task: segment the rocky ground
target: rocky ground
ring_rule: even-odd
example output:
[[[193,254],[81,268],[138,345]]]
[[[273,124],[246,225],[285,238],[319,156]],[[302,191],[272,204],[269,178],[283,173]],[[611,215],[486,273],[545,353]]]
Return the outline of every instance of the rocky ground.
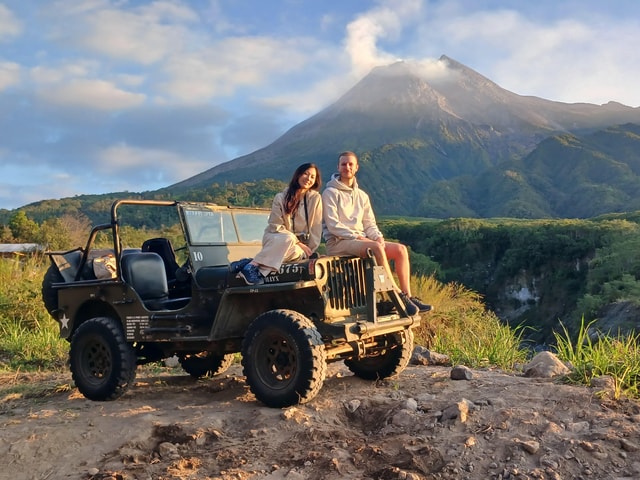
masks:
[[[640,478],[640,404],[631,400],[615,401],[599,393],[600,389],[566,385],[554,379],[529,377],[490,370],[472,370],[453,380],[451,367],[410,365],[400,377],[375,383],[353,377],[342,363],[330,365],[330,373],[319,395],[308,404],[284,409],[270,409],[258,403],[250,392],[237,364],[220,378],[195,380],[175,369],[141,368],[135,385],[119,401],[95,402],[84,399],[71,385],[70,374],[0,375],[0,479],[237,479],[303,480],[312,479],[623,479]]]

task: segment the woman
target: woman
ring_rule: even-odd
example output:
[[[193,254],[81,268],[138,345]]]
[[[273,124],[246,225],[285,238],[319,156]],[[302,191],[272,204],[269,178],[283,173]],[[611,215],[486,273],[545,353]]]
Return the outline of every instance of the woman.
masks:
[[[261,251],[249,262],[242,260],[231,265],[232,270],[238,269],[238,276],[243,278],[248,285],[264,284],[264,278],[271,273],[279,271],[282,263],[308,258],[314,253],[320,244],[322,232],[322,203],[319,191],[321,186],[321,174],[316,164],[304,163],[296,169],[287,188],[274,197],[268,225],[263,236]]]

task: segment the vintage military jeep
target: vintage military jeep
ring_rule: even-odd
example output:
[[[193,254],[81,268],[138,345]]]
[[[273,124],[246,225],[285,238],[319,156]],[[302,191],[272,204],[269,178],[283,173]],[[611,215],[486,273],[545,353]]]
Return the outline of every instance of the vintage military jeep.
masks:
[[[70,367],[75,385],[84,396],[93,400],[110,400],[121,396],[134,381],[137,365],[177,356],[184,370],[195,377],[222,373],[230,366],[239,351],[242,356],[242,367],[249,387],[258,400],[271,407],[282,407],[309,401],[318,393],[325,379],[328,362],[342,360],[357,377],[374,380],[396,375],[408,365],[414,342],[413,328],[420,324],[419,316],[410,317],[399,297],[393,291],[383,268],[375,265],[374,259],[322,256],[282,266],[280,271],[267,277],[265,285],[249,286],[230,267],[231,262],[257,254],[269,212],[263,209],[235,208],[203,203],[168,201],[118,200],[111,207],[111,222],[92,228],[86,246],[65,252],[49,252],[52,263],[43,280],[43,300],[49,312],[60,324],[60,336],[70,341]],[[139,220],[157,218],[164,225],[175,225],[173,243],[166,237],[145,239],[141,245],[132,245],[126,234],[133,231],[123,219],[130,217]],[[106,243],[110,248],[97,248],[96,243]]]

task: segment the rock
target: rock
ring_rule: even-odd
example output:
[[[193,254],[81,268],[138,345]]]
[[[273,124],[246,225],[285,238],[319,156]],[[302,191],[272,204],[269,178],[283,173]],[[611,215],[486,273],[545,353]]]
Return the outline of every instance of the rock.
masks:
[[[593,377],[590,384],[591,386],[596,389],[598,394],[604,397],[604,396],[613,397],[615,392],[616,387],[614,378],[608,375]]]
[[[626,439],[621,439],[620,441],[621,447],[624,451],[629,452],[634,452],[638,451],[639,447],[638,444],[637,444]]]
[[[469,380],[473,379],[473,374],[471,370],[467,367],[463,365],[459,365],[452,368],[450,375],[451,380]]]
[[[539,461],[541,466],[550,468],[554,470],[558,469],[560,465],[560,461],[558,457],[554,455],[543,455],[540,459]]]
[[[305,480],[306,476],[292,469],[286,474],[284,478],[288,480]]]
[[[409,410],[405,409],[401,409],[392,416],[390,423],[397,427],[402,427],[406,428],[410,427],[416,423],[416,418],[413,412]]]
[[[148,460],[148,454],[143,450],[133,447],[125,446],[120,448],[118,452],[120,455],[124,463],[135,463],[133,464],[146,463]]]
[[[588,421],[583,421],[581,422],[577,422],[571,423],[567,425],[567,430],[574,433],[585,433],[589,431],[590,427],[590,425]]]
[[[163,442],[158,445],[158,452],[161,458],[166,459],[178,458],[179,456],[178,450],[177,446],[169,442]]]
[[[600,446],[591,442],[585,441],[579,442],[579,446],[584,450],[591,453],[595,452],[600,450]]]
[[[171,368],[177,368],[180,364],[178,357],[174,355],[174,356],[165,359],[164,362],[165,366]]]
[[[359,408],[361,404],[360,400],[356,399],[354,399],[344,404],[345,408],[350,412],[352,413],[356,411]]]
[[[516,438],[516,443],[520,445],[521,446],[523,450],[530,454],[535,454],[539,451],[540,447],[540,443],[534,440],[528,440],[524,441],[517,439]]]
[[[567,374],[570,372],[569,368],[565,365],[552,352],[544,351],[539,353],[528,363],[524,366],[524,376],[529,377],[550,378]]]
[[[471,401],[463,398],[461,401],[444,409],[440,418],[442,422],[454,420],[458,420],[462,423],[466,423],[469,413],[469,411],[473,409],[474,405]]]
[[[416,346],[413,351],[410,363],[416,365],[436,365],[445,366],[450,365],[450,358],[446,355],[431,351],[425,347],[421,346]]]
[[[408,410],[412,411],[416,411],[418,408],[418,404],[416,400],[412,398],[407,398],[403,403],[403,407]]]

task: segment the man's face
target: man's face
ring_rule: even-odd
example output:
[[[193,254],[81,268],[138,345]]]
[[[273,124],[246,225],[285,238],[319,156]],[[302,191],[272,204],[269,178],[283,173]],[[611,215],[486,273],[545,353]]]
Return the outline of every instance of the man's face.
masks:
[[[338,172],[340,175],[341,181],[345,181],[349,182],[354,179],[355,175],[359,168],[357,158],[350,156],[340,156],[338,164]]]

